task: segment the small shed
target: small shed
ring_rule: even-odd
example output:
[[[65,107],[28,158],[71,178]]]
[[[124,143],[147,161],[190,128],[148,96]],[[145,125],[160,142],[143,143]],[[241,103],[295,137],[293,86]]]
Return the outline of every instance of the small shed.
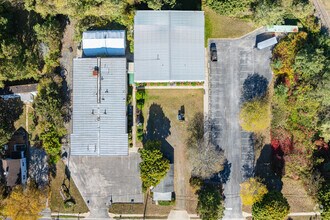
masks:
[[[278,43],[276,42],[278,42],[276,37],[271,37],[273,38],[270,38],[266,40],[262,41],[257,44],[257,48],[259,49],[263,49],[274,45]]]
[[[83,52],[83,57],[100,57],[121,56],[125,56],[126,43],[125,30],[96,30],[94,31],[89,31],[83,32],[82,46]]]
[[[153,195],[153,200],[156,201],[171,201],[172,199],[172,194],[174,191],[174,164],[170,164],[170,168],[167,174],[156,187],[152,189]]]

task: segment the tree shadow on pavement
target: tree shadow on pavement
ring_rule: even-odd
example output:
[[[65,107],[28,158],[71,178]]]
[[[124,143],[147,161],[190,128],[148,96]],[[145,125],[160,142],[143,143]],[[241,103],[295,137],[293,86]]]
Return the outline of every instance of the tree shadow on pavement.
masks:
[[[257,74],[259,73],[255,73],[253,74],[249,74],[247,78],[245,80],[243,84],[242,94],[241,101],[244,102],[253,100],[255,98],[261,98],[265,96],[267,91],[268,85],[268,81],[264,76]]]
[[[275,154],[272,149],[271,145],[265,145],[262,149],[259,157],[256,164],[256,171],[255,173],[256,177],[260,177],[266,185],[269,190],[274,190],[281,191],[282,189],[283,183],[281,179],[282,177],[281,172],[277,172],[275,171],[280,169],[280,167],[274,167],[274,165],[279,164],[281,164],[281,167],[284,167],[284,161],[279,158],[281,163],[278,162],[280,161],[274,161],[276,160],[276,156],[272,156]]]
[[[162,142],[161,150],[164,155],[164,157],[168,159],[170,163],[174,163],[174,150],[172,146],[166,141],[166,138],[171,134],[170,130],[171,126],[171,122],[170,121],[165,115],[161,106],[155,103],[154,103],[150,106],[149,111],[149,115],[147,123],[146,131],[143,142],[145,143],[146,141],[151,140],[158,140]]]
[[[214,175],[211,179],[212,182],[218,182],[222,184],[225,184],[229,179],[231,171],[231,163],[228,162],[228,160],[226,160],[223,166],[223,170],[217,174]]]

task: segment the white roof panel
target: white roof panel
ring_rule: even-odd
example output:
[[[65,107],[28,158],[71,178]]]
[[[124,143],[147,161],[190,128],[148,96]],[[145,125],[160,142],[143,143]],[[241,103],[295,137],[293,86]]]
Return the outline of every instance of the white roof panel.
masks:
[[[179,81],[204,81],[204,12],[200,11],[137,11],[135,18],[134,29],[134,48],[135,82],[141,82]]]
[[[71,146],[71,155],[82,155],[105,156],[103,155],[117,156],[128,155],[128,138],[127,129],[126,106],[127,77],[126,70],[126,58],[78,58],[73,60],[73,104],[72,123]],[[93,75],[93,70],[98,66],[100,78]],[[98,103],[98,88],[99,90],[100,98]]]

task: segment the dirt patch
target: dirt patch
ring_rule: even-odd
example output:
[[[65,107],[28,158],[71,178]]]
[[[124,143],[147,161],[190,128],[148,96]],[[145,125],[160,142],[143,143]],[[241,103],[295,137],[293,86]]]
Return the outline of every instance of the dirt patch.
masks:
[[[185,142],[188,137],[187,127],[189,122],[197,112],[203,112],[203,90],[147,90],[147,96],[143,110],[143,114],[145,118],[145,128],[147,132],[146,137],[150,138],[154,137],[164,139],[162,144],[168,148],[164,150],[166,156],[174,161],[174,184],[176,203],[176,209],[184,209],[188,211],[188,213],[196,213],[197,197],[194,191],[189,184],[190,174],[190,166],[186,158],[186,146]],[[185,121],[178,121],[178,112],[183,105],[185,112]],[[148,133],[148,130],[152,130],[153,134]]]
[[[294,180],[289,178],[283,177],[285,178],[282,178],[283,185],[282,192],[283,194],[287,199],[289,203],[290,207],[290,212],[311,212],[315,211],[313,209],[316,205],[312,198],[308,195],[301,181],[299,180]]]
[[[67,179],[65,166],[63,162],[59,161],[56,165],[56,176],[52,178],[51,179],[51,190],[50,207],[53,212],[68,213],[85,213],[89,211],[80,193],[72,179],[73,178]],[[76,203],[76,205],[72,207],[65,207],[64,202],[61,195],[61,185],[64,183],[69,190],[69,191],[71,195],[74,199]]]

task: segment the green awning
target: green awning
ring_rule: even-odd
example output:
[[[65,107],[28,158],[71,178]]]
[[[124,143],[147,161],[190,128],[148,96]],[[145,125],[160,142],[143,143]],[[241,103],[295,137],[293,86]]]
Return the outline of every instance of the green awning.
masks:
[[[130,73],[128,74],[129,78],[129,85],[133,85],[134,83],[134,73]]]

